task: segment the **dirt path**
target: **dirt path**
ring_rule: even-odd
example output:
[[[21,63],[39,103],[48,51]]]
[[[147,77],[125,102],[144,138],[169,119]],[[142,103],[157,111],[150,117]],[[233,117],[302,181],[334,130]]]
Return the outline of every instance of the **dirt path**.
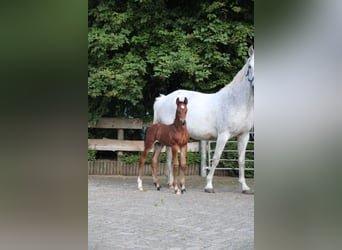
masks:
[[[143,180],[144,192],[137,191],[136,177],[102,176],[88,176],[88,249],[102,250],[107,249],[168,249],[172,250],[185,249],[193,250],[204,249],[254,249],[254,195],[242,194],[237,178],[215,176],[213,182],[216,194],[209,194],[204,192],[205,178],[197,176],[187,176],[186,181],[187,192],[183,195],[175,195],[172,191],[165,187],[166,178],[160,177],[162,188],[159,193],[152,184],[152,177],[146,176]],[[247,179],[248,184],[254,191],[254,179]]]

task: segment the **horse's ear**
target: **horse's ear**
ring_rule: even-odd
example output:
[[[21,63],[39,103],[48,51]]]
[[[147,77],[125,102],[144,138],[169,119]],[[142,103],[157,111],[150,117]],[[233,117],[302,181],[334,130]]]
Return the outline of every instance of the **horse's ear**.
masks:
[[[251,45],[248,50],[248,53],[250,57],[254,54],[254,52],[253,45]]]
[[[179,98],[177,97],[176,102],[177,106],[179,103]]]
[[[189,104],[188,103],[188,100],[186,96],[184,100],[185,105]]]

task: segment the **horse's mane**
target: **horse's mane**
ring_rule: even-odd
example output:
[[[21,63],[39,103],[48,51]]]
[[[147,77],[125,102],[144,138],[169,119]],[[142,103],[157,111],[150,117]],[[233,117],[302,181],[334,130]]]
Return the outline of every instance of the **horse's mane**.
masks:
[[[244,78],[247,65],[247,62],[242,68],[234,77],[232,81],[223,88],[225,88],[229,86],[231,88],[232,88],[240,83],[243,79]]]

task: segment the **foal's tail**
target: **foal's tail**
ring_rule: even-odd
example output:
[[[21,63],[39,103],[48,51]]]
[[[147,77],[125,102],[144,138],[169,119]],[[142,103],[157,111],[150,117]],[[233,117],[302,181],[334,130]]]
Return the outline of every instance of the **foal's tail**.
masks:
[[[153,108],[154,108],[153,123],[154,124],[159,122],[159,118],[158,114],[159,112],[158,108],[160,104],[161,99],[164,99],[162,98],[166,96],[162,94],[160,94],[160,96],[155,99],[157,100],[155,100]]]
[[[147,130],[150,128],[148,127],[144,127],[142,130],[142,137],[144,142],[145,142]]]

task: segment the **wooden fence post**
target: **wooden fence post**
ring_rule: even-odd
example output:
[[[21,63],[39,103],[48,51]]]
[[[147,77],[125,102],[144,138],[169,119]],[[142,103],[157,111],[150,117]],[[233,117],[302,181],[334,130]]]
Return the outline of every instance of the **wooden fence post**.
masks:
[[[124,130],[122,129],[118,129],[118,140],[124,140]],[[120,151],[117,152],[118,161],[121,162],[120,157],[124,154]]]

